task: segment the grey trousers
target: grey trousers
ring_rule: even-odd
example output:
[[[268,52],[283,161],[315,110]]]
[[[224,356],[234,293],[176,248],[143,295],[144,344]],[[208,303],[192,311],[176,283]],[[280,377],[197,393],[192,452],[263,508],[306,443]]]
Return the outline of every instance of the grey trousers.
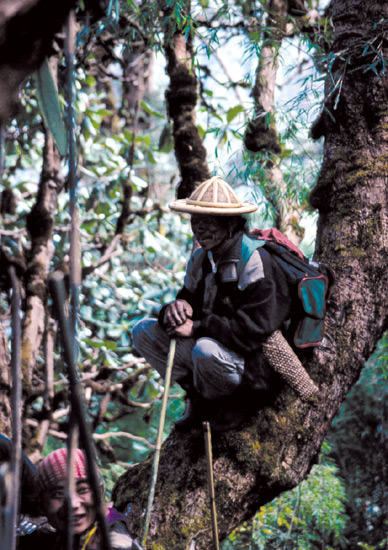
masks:
[[[197,340],[193,338],[184,338],[178,337],[171,380],[179,382],[189,376],[193,378],[194,387],[205,399],[214,399],[228,396],[233,394],[241,383],[244,369],[244,361],[243,357],[225,347],[214,339],[204,337]],[[170,338],[156,320],[146,318],[136,323],[132,331],[133,343],[135,348],[158,372],[161,376],[165,377],[166,364],[169,347]]]

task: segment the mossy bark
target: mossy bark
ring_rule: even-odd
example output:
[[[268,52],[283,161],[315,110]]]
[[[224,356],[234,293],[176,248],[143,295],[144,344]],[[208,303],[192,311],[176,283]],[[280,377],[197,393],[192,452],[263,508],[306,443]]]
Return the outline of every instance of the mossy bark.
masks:
[[[311,196],[312,205],[320,210],[316,257],[329,263],[336,270],[337,280],[329,306],[326,338],[317,350],[304,354],[303,363],[320,390],[320,400],[313,406],[304,403],[286,386],[273,405],[262,410],[240,431],[233,431],[213,438],[215,487],[220,539],[224,539],[233,528],[250,517],[264,504],[280,493],[300,483],[311,470],[332,419],[388,325],[388,242],[387,179],[388,115],[385,96],[388,88],[388,74],[378,67],[379,74],[352,66],[345,76],[336,110],[324,118],[321,128],[325,137],[324,160],[317,185]],[[202,435],[191,433],[182,435],[173,431],[163,446],[147,548],[151,550],[171,549],[178,550],[211,548],[210,506],[207,500],[205,453]],[[373,25],[382,19],[388,20],[388,1],[333,0],[333,18],[335,33],[334,51],[344,51],[357,40],[361,43],[373,30]],[[133,532],[141,532],[150,475],[150,460],[123,475],[117,483],[114,492],[115,503],[121,510],[132,504],[129,517]],[[384,41],[383,56],[388,56],[388,45]]]
[[[211,177],[206,162],[206,152],[202,140],[195,122],[195,108],[197,101],[197,81],[192,63],[192,54],[190,40],[186,41],[183,33],[177,32],[165,47],[166,56],[168,61],[167,70],[170,77],[170,84],[166,94],[168,114],[173,123],[174,150],[177,159],[181,177],[177,190],[177,198],[187,198],[198,184]]]

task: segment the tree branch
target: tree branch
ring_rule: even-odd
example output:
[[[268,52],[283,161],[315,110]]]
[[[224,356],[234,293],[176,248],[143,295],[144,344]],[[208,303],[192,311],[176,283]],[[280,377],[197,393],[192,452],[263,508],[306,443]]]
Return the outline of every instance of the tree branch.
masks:
[[[142,443],[152,450],[156,447],[154,445],[148,442],[148,440],[142,437],[133,435],[133,434],[126,432],[119,431],[117,432],[107,432],[100,434],[93,434],[93,438],[96,440],[103,440],[108,439],[112,437],[122,437],[130,439],[134,441],[137,441]]]
[[[25,79],[34,71],[39,68],[45,57],[51,54],[51,45],[53,37],[63,26],[69,12],[76,4],[76,0],[64,0],[60,2],[53,2],[49,0],[2,0],[0,7],[0,124],[4,123],[15,115],[19,101],[19,89]]]
[[[209,171],[206,162],[206,151],[204,147],[195,122],[195,107],[197,100],[197,80],[193,70],[191,44],[186,42],[182,33],[176,33],[172,39],[172,43],[165,46],[166,56],[168,60],[167,71],[170,77],[170,84],[166,94],[168,113],[173,122],[174,149],[181,175],[181,180],[178,186],[177,198],[183,198],[188,197],[198,184],[210,177]]]
[[[22,366],[25,388],[31,388],[33,371],[35,367],[37,356],[44,332],[46,293],[46,280],[50,266],[50,262],[54,252],[54,247],[52,240],[53,223],[57,205],[57,193],[62,181],[59,174],[60,166],[60,158],[51,135],[47,130],[45,137],[45,143],[42,173],[36,201],[27,218],[27,226],[31,239],[31,246],[25,279],[26,297],[25,315],[23,321],[22,350]]]

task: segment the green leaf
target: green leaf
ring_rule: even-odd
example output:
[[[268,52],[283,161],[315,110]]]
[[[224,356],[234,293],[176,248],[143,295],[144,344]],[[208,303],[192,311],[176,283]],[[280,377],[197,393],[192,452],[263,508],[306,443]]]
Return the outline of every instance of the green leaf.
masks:
[[[230,122],[240,113],[244,111],[244,109],[242,105],[238,105],[234,107],[233,107],[227,111],[227,121]]]
[[[221,148],[222,147],[227,143],[227,133],[228,132],[224,131],[218,136],[218,144]]]
[[[144,102],[141,102],[141,106],[144,111],[147,112],[147,113],[160,118],[164,118],[164,115],[159,113],[151,108],[149,105]]]
[[[156,160],[152,153],[150,149],[147,149],[146,151],[146,155],[150,163],[154,165],[156,164]]]
[[[132,174],[130,178],[131,182],[134,186],[137,192],[138,191],[147,188],[148,184],[147,182],[137,176],[133,174]]]
[[[174,146],[174,141],[171,132],[169,123],[168,125],[167,123],[164,127],[160,136],[158,150],[161,152],[171,152]]]
[[[201,125],[197,125],[197,127],[199,134],[202,139],[204,139],[206,135],[206,133],[202,126]]]
[[[363,73],[368,72],[366,71],[372,70],[377,66],[380,61],[380,59],[377,59],[374,63],[364,69]]]
[[[61,156],[65,156],[67,152],[68,146],[67,133],[60,104],[56,87],[47,58],[46,58],[39,69],[34,73],[34,77],[36,85],[38,100],[42,116],[44,120],[45,124],[52,134],[57,146],[59,152]]]
[[[100,342],[89,339],[85,339],[85,343],[89,345],[94,348],[105,348],[109,350],[114,350],[117,346],[118,345],[114,342],[110,341],[104,341]]]

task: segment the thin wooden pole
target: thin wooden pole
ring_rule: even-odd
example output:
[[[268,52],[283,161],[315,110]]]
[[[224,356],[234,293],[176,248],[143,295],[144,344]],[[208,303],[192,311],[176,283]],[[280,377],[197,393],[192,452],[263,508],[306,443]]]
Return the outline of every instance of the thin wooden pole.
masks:
[[[66,550],[73,550],[73,511],[72,503],[76,488],[74,472],[74,451],[78,446],[78,426],[74,423],[74,419],[72,418],[73,412],[72,410],[70,418],[70,428],[67,443],[67,448],[68,452],[67,457],[67,470],[65,488],[65,496],[64,500],[65,504],[66,531],[65,535],[66,543]]]
[[[207,463],[208,484],[208,488],[211,510],[212,527],[213,535],[213,546],[214,550],[219,550],[218,528],[217,523],[217,517],[215,501],[214,481],[213,474],[213,463],[212,452],[211,433],[210,426],[209,422],[203,422],[203,427],[205,439],[205,443]]]
[[[69,195],[70,231],[70,246],[69,255],[70,277],[70,292],[72,311],[71,309],[74,334],[76,332],[78,309],[78,294],[81,283],[81,266],[79,236],[79,224],[76,192],[77,188],[77,154],[74,117],[74,65],[76,38],[76,22],[74,9],[69,14],[66,32],[65,49],[65,54],[67,65],[67,125],[69,149],[69,164],[68,181]]]
[[[105,550],[111,550],[109,534],[105,513],[105,507],[102,498],[99,479],[97,470],[95,466],[96,462],[96,454],[90,430],[86,420],[84,403],[81,384],[79,378],[76,367],[76,359],[75,340],[73,330],[73,324],[65,313],[66,294],[63,274],[55,272],[49,277],[49,286],[60,330],[64,358],[68,368],[69,385],[70,389],[71,417],[72,421],[76,420],[78,425],[80,443],[85,453],[89,476],[91,489],[96,511],[96,517],[100,528],[101,538],[101,547]]]
[[[9,272],[12,284],[12,348],[11,368],[12,372],[11,400],[12,412],[12,444],[11,457],[12,487],[13,491],[11,496],[9,509],[10,511],[10,528],[12,529],[8,550],[14,550],[16,547],[16,531],[20,500],[21,451],[22,435],[22,428],[21,415],[22,405],[21,368],[21,319],[20,315],[21,305],[21,299],[20,284],[15,272],[14,267],[10,265]]]
[[[151,483],[148,498],[145,520],[141,544],[144,548],[149,528],[150,516],[154,497],[157,478],[160,455],[165,419],[171,376],[175,353],[176,345],[176,339],[171,339],[168,353],[166,373],[164,383],[164,392],[162,402],[159,424],[152,470]]]

